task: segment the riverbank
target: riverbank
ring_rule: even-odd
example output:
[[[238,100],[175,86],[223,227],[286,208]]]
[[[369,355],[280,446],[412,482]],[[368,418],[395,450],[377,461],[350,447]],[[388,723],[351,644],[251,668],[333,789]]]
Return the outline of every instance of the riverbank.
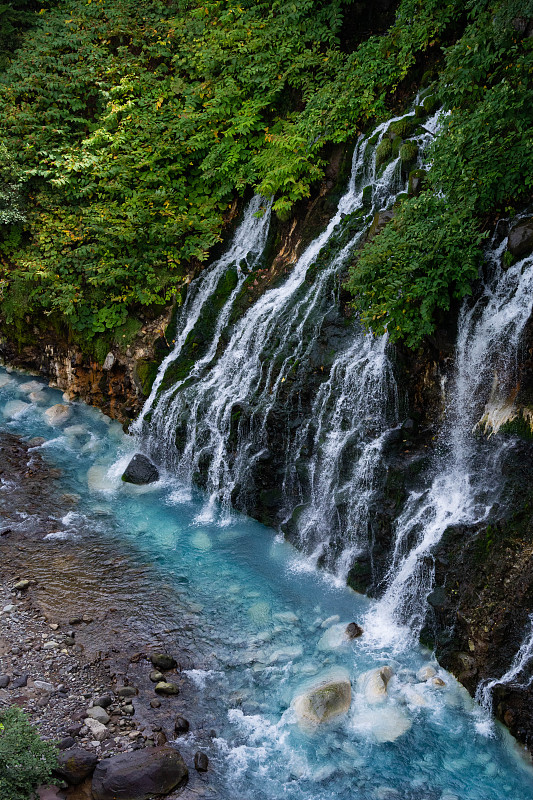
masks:
[[[0,707],[16,705],[24,710],[43,738],[59,741],[61,749],[81,748],[99,760],[121,753],[159,746],[176,738],[176,718],[194,719],[195,686],[182,671],[193,666],[190,650],[176,646],[177,630],[146,630],[135,618],[136,603],[164,604],[164,589],[155,582],[149,598],[142,587],[136,594],[133,571],[139,567],[129,564],[103,540],[91,558],[71,539],[66,538],[66,528],[72,521],[78,499],[75,495],[61,494],[58,484],[59,471],[49,466],[39,451],[38,440],[27,442],[12,434],[0,433]],[[190,763],[188,788],[168,797],[209,796],[209,773],[198,773]],[[176,660],[171,669],[160,670],[160,680],[170,684],[178,694],[163,694],[155,691],[155,663],[159,653],[168,653]],[[106,591],[106,573],[121,571],[130,586],[122,599]],[[80,785],[59,792],[58,797],[79,800],[90,798],[90,778]]]

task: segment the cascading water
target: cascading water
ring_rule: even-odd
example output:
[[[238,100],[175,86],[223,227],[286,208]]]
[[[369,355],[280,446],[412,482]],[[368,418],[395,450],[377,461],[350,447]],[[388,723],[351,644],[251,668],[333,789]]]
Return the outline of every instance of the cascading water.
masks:
[[[227,508],[235,501],[246,511],[249,492],[262,489],[258,476],[274,448],[282,453],[273,483],[282,486],[275,499],[288,526],[294,528],[301,547],[327,567],[345,577],[355,552],[368,541],[368,505],[385,431],[397,424],[396,388],[385,339],[375,340],[339,315],[338,278],[376,212],[390,206],[405,185],[399,156],[380,171],[376,166],[376,147],[391,120],[357,142],[348,187],[327,227],[304,251],[283,284],[270,289],[235,322],[233,318],[239,301],[238,288],[228,298],[218,319],[217,342],[210,347],[210,356],[173,384],[170,374],[178,356],[170,356],[163,365],[142,417],[151,412],[144,447],[187,483],[199,478],[211,498],[203,518],[211,518],[217,500]],[[178,320],[177,342],[184,342],[196,323],[202,324],[200,312],[190,324],[186,312]],[[422,153],[432,136],[437,116],[413,137]],[[327,325],[334,328],[334,342],[328,342]]]
[[[498,679],[493,679],[481,682],[476,691],[475,699],[487,712],[492,713],[493,697],[493,690],[496,686],[509,685],[514,685],[518,687],[523,688],[530,686],[533,681],[533,674],[531,674],[531,663],[533,659],[533,614],[530,614],[529,621],[529,627],[520,647],[515,656],[509,669]]]
[[[390,568],[385,580],[387,588],[376,609],[372,610],[366,623],[377,637],[402,645],[418,637],[426,616],[426,599],[432,588],[434,572],[431,553],[449,526],[474,524],[485,520],[498,496],[500,463],[503,448],[512,446],[512,442],[488,440],[479,435],[479,426],[494,426],[495,407],[508,402],[521,334],[533,308],[533,256],[526,257],[504,272],[501,262],[507,244],[505,240],[491,246],[487,253],[487,277],[480,299],[472,305],[465,302],[459,319],[455,373],[447,396],[445,420],[441,431],[433,482],[427,490],[411,494],[396,524],[396,538]]]

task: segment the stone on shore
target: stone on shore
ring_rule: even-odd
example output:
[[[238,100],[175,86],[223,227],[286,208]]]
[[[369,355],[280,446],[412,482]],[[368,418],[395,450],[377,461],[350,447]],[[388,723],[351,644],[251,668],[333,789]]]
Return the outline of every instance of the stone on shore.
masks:
[[[325,676],[306,691],[294,699],[291,704],[300,722],[309,723],[316,725],[327,721],[348,711],[351,703],[351,685],[348,673],[344,670],[337,669]]]
[[[108,725],[110,718],[106,711],[101,707],[96,705],[86,711],[88,717],[97,721],[104,725]]]
[[[185,782],[188,776],[188,770],[179,752],[167,746],[144,749],[118,755],[100,762],[94,773],[92,783],[92,795],[95,800],[148,800],[154,796],[167,794],[175,788]]]
[[[55,772],[68,783],[72,785],[77,785],[92,774],[97,764],[98,760],[96,755],[78,747],[59,752],[58,757],[58,766]]]
[[[96,741],[103,741],[107,737],[108,733],[106,726],[100,722],[89,717],[84,720],[86,726],[90,730],[91,734]]]
[[[141,454],[135,454],[131,460],[122,476],[122,480],[127,483],[131,483],[137,485],[145,485],[159,480],[159,472],[153,463],[145,456]]]

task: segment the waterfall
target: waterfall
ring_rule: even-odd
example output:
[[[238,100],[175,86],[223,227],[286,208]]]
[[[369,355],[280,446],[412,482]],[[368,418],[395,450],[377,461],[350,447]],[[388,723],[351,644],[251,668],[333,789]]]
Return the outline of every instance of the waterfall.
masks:
[[[346,264],[376,212],[391,206],[399,192],[406,189],[399,156],[382,169],[376,168],[375,153],[379,140],[393,120],[389,120],[356,142],[348,186],[325,230],[306,248],[284,282],[267,290],[251,307],[238,316],[245,276],[240,276],[218,317],[217,328],[207,354],[175,379],[171,377],[191,333],[202,326],[202,314],[227,265],[236,259],[228,254],[202,275],[188,306],[179,314],[174,351],[163,363],[137,428],[144,422],[144,448],[186,483],[200,482],[210,497],[202,518],[211,519],[219,502],[227,509],[237,500],[239,507],[248,510],[247,496],[256,486],[263,464],[268,462],[273,446],[285,454],[277,475],[268,475],[272,485],[280,484],[279,497],[287,521],[299,505],[305,506],[297,524],[300,545],[331,569],[345,575],[354,554],[367,537],[369,499],[384,433],[398,422],[396,390],[385,339],[376,340],[362,332],[357,323],[350,323],[339,315],[339,281]],[[332,318],[340,340],[324,370],[324,352],[316,353]],[[433,136],[434,121],[414,137],[421,152]],[[301,422],[295,418],[303,405],[307,416]],[[311,371],[315,377],[312,391],[306,379]]]
[[[493,679],[481,682],[478,686],[475,697],[477,701],[487,712],[492,713],[492,695],[494,687],[498,685],[514,685],[519,688],[524,688],[531,685],[533,678],[533,674],[521,682],[517,680],[530,664],[533,658],[533,614],[529,615],[529,629],[526,633],[519,649],[516,654],[508,671],[498,679]]]
[[[431,554],[448,527],[454,525],[472,525],[484,521],[498,497],[500,464],[503,450],[513,444],[508,441],[488,440],[478,435],[481,420],[487,415],[487,403],[503,403],[508,399],[521,334],[533,308],[533,257],[524,258],[505,272],[500,265],[507,244],[505,240],[498,244],[494,241],[487,251],[486,278],[479,299],[474,304],[464,303],[459,319],[455,371],[446,400],[445,419],[440,433],[432,484],[425,490],[412,493],[396,523],[394,549],[389,570],[385,580],[386,589],[376,609],[372,611],[367,622],[377,637],[401,645],[418,636],[426,616],[426,599],[433,587],[434,567]]]
[[[184,303],[179,309],[176,324],[176,336],[173,349],[162,362],[148,398],[139,416],[131,428],[133,433],[141,433],[145,417],[151,412],[162,383],[168,369],[178,358],[182,352],[188,336],[194,329],[205,306],[210,303],[213,295],[221,279],[230,266],[236,266],[238,274],[237,285],[231,294],[235,296],[247,273],[241,268],[241,262],[247,259],[251,269],[262,254],[267,239],[270,222],[272,201],[266,201],[261,196],[257,195],[252,198],[245,211],[242,222],[238,227],[229,248],[216,262],[206,269],[190,284]],[[227,313],[220,316],[207,356],[201,360],[206,364],[212,358],[219,340],[221,331],[227,319]]]

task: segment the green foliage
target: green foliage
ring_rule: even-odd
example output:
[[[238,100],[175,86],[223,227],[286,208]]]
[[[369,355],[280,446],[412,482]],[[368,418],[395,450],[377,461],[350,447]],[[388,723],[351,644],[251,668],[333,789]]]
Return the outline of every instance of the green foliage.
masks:
[[[533,186],[533,41],[522,36],[517,19],[533,15],[533,2],[518,3],[513,0],[471,3],[472,21],[454,45],[447,49],[445,63],[437,84],[437,93],[448,114],[427,158],[432,166],[425,178],[422,194],[401,203],[395,220],[372,242],[367,244],[351,268],[348,287],[354,296],[354,305],[366,325],[377,333],[388,331],[392,340],[402,339],[412,348],[434,330],[440,312],[449,308],[451,297],[460,298],[469,293],[482,259],[483,231],[493,217],[531,200]],[[388,129],[403,136],[396,122]],[[401,148],[402,160],[409,142]]]
[[[175,0],[73,0],[39,12],[0,82],[0,131],[27,202],[24,224],[14,219],[6,228],[0,253],[6,296],[13,286],[23,284],[27,303],[41,313],[58,314],[88,339],[124,325],[129,314],[144,306],[166,304],[179,290],[191,265],[204,261],[220,236],[235,199],[252,186],[265,195],[276,195],[274,210],[284,220],[295,202],[310,195],[310,186],[324,177],[322,150],[327,142],[347,142],[371,119],[387,117],[386,97],[406,76],[420,52],[432,46],[463,7],[457,0],[401,0],[395,24],[383,35],[370,37],[349,54],[338,43],[350,0],[244,0],[240,5],[224,0]]]
[[[437,310],[449,310],[451,296],[461,298],[470,293],[472,281],[477,277],[480,260],[480,247],[483,236],[467,211],[450,209],[445,200],[429,193],[425,193],[418,198],[412,198],[401,205],[396,217],[373,241],[364,247],[347,285],[353,295],[363,323],[379,335],[388,331],[391,341],[403,339],[410,348],[418,345],[423,337],[433,332]]]
[[[0,711],[0,797],[4,800],[29,800],[38,785],[50,781],[52,771],[57,765],[56,749],[51,743],[42,741],[21,710],[15,707]]]

